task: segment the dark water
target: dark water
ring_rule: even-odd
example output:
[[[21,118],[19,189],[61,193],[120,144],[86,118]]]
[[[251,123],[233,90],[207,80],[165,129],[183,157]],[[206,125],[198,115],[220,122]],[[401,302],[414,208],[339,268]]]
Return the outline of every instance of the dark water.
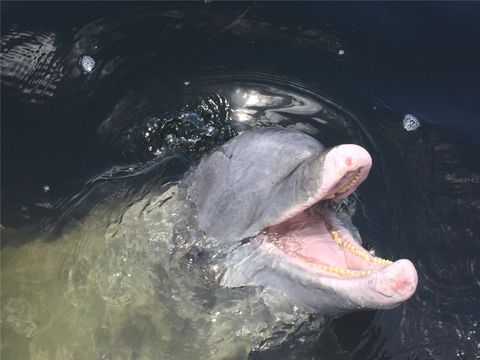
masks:
[[[62,200],[77,194],[94,175],[115,165],[142,164],[155,158],[168,133],[195,135],[195,128],[181,128],[199,120],[193,115],[209,108],[201,99],[213,99],[210,115],[226,110],[222,103],[226,97],[232,108],[242,108],[234,96],[237,89],[267,103],[252,103],[246,119],[233,118],[244,127],[299,122],[328,146],[347,141],[362,143],[374,157],[374,167],[360,194],[364,213],[357,216],[356,222],[364,239],[388,258],[411,258],[419,273],[419,287],[414,297],[396,310],[349,315],[333,321],[330,331],[302,343],[298,341],[251,357],[257,359],[283,358],[426,359],[480,359],[480,171],[479,70],[480,56],[479,3],[386,3],[364,4],[342,3],[213,3],[115,3],[2,3],[1,115],[2,137],[2,205],[1,224],[12,229],[60,216]],[[151,124],[163,124],[167,118],[175,124],[148,139],[140,137]],[[414,114],[423,126],[409,133],[401,126],[404,114]],[[79,58],[88,53],[97,63],[91,74],[80,69]],[[332,106],[308,126],[308,114],[318,114],[313,98]],[[194,152],[207,150],[209,145],[200,141],[186,147]],[[226,128],[211,141],[218,144],[230,135]],[[178,114],[191,113],[183,123]],[[284,105],[274,102],[283,96]]]

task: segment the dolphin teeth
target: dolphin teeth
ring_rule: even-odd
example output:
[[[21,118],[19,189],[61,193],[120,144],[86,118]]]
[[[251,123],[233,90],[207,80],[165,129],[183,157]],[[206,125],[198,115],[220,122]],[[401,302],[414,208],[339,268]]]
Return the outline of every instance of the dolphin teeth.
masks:
[[[341,194],[346,192],[351,189],[351,187],[357,183],[359,179],[360,175],[361,169],[357,169],[355,173],[351,179],[346,185],[336,192],[336,194]]]
[[[341,237],[338,231],[334,229],[333,225],[329,223],[326,223],[326,227],[330,234],[332,238],[338,245],[347,250],[366,261],[381,264],[391,264],[392,261],[371,255],[370,253],[362,251],[358,249],[351,243],[341,238]]]
[[[380,257],[375,257],[371,259],[371,261],[381,264],[392,264],[393,262],[387,259],[379,258]]]
[[[329,272],[338,274],[343,276],[360,277],[366,276],[371,274],[373,272],[370,270],[355,270],[346,268],[329,266],[320,263],[314,262],[303,256],[299,254],[295,253],[291,253],[288,255],[300,258],[311,266]]]
[[[348,183],[338,190],[333,193],[328,195],[323,198],[323,200],[329,200],[333,199],[337,196],[342,194],[350,190],[358,181],[360,177],[361,169],[357,169],[354,174],[351,178]]]
[[[278,234],[274,234],[270,236],[270,242],[276,247],[285,253],[289,256],[297,258],[308,264],[313,267],[329,272],[344,276],[357,277],[363,277],[371,274],[373,272],[370,270],[355,270],[346,268],[338,267],[331,266],[313,261],[309,258],[305,256],[294,251],[288,249],[282,242],[278,237]],[[334,230],[333,231],[339,239],[338,233]]]

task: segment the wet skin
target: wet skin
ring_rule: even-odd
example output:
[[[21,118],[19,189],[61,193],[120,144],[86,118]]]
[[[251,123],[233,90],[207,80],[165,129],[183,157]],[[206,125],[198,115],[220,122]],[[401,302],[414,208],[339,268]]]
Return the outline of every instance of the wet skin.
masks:
[[[227,287],[256,286],[262,288],[266,303],[274,307],[297,306],[324,314],[335,315],[362,309],[386,309],[396,307],[413,295],[417,285],[417,273],[410,260],[402,259],[394,262],[376,257],[363,248],[337,214],[326,206],[326,201],[339,201],[347,197],[367,178],[372,162],[369,153],[360,146],[349,144],[326,149],[312,137],[296,130],[277,128],[268,128],[242,133],[202,159],[199,165],[188,174],[182,185],[196,209],[198,225],[218,248],[227,254],[218,276],[221,285]]]

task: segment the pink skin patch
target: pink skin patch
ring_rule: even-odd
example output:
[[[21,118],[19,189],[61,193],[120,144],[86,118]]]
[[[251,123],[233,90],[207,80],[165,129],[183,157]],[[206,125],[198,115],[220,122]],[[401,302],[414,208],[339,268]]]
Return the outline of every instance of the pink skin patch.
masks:
[[[346,157],[345,160],[346,165],[349,167],[352,165],[352,158],[350,157]]]
[[[373,290],[382,295],[388,297],[410,297],[416,289],[418,281],[418,275],[412,263],[408,260],[402,259],[386,267],[377,273],[375,273],[371,280],[371,286]]]

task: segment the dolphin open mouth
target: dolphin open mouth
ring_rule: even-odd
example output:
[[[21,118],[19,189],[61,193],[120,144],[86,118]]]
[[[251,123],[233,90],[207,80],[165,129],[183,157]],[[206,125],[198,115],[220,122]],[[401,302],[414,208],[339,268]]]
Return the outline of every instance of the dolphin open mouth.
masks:
[[[392,263],[392,261],[375,256],[362,247],[354,238],[350,230],[341,224],[334,211],[327,209],[321,202],[291,218],[277,225],[269,227],[265,231],[268,235],[269,241],[289,257],[312,268],[326,276],[343,278],[368,276],[374,271],[383,268],[387,265]]]
[[[365,249],[356,241],[351,233],[338,219],[334,211],[327,208],[326,201],[337,201],[343,199],[353,192],[368,175],[371,165],[371,158],[367,151],[357,145],[342,145],[329,150],[325,157],[321,173],[322,180],[320,188],[304,203],[298,205],[291,209],[275,224],[266,228],[265,232],[268,236],[269,241],[297,263],[301,263],[312,268],[326,276],[337,277],[357,277],[366,276],[392,262],[375,256]]]
[[[354,191],[368,175],[371,165],[371,157],[365,149],[356,145],[342,145],[329,150],[326,154],[320,176],[322,177],[321,186],[305,202],[290,209],[276,222],[265,229],[263,233],[267,235],[267,240],[291,266],[298,267],[323,279],[330,278],[333,284],[339,282],[335,280],[357,280],[365,279],[365,283],[377,293],[398,299],[408,298],[414,292],[417,282],[417,274],[412,264],[407,259],[394,262],[375,256],[362,247],[347,227],[343,225],[335,212],[326,206],[327,201],[338,201],[344,199]],[[392,299],[392,305],[397,302]]]

